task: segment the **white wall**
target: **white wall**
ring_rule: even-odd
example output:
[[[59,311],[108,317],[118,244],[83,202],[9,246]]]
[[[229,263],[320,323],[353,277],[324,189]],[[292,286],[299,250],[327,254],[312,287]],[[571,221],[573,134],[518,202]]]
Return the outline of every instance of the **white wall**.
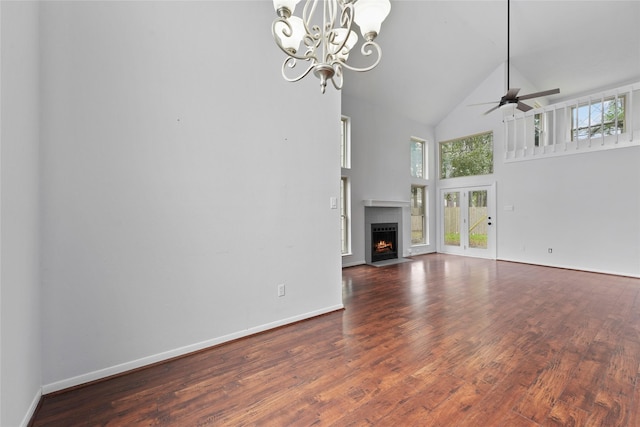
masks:
[[[440,141],[489,130],[494,130],[494,174],[480,179],[497,181],[497,259],[634,276],[640,276],[640,167],[640,147],[635,147],[510,163],[504,163],[504,130],[500,110],[486,116],[482,115],[483,107],[466,107],[471,103],[498,98],[504,91],[504,69],[500,66],[464,101],[436,127],[436,139]],[[517,71],[512,69],[512,86],[523,88],[522,94],[534,90]],[[465,186],[475,180],[461,181]],[[513,210],[505,210],[505,206],[513,206]]]
[[[39,262],[39,229],[38,150],[39,130],[38,107],[39,103],[38,78],[38,5],[34,2],[18,2],[2,1],[0,5],[1,68],[0,73],[1,130],[0,137],[0,323],[0,426],[25,426],[40,397],[41,374],[40,353],[41,346]]]
[[[271,2],[210,2],[47,2],[42,5],[43,249],[44,346],[43,353],[45,391],[51,391],[288,322],[342,307],[340,261],[339,212],[329,208],[329,198],[339,196],[339,151],[340,93],[331,89],[323,96],[313,75],[296,84],[285,82],[279,74],[283,56],[271,39],[271,22],[275,16]],[[286,296],[278,299],[275,288],[281,283],[286,284]]]
[[[352,255],[343,256],[343,267],[365,263],[365,208],[362,200],[409,201],[411,186],[414,182],[428,185],[429,225],[430,245],[411,248],[410,227],[410,210],[403,207],[403,255],[408,257],[410,248],[413,254],[432,252],[435,250],[435,217],[433,207],[435,203],[434,169],[433,132],[428,126],[397,115],[393,110],[374,105],[355,98],[343,95],[342,104],[342,113],[351,118],[351,169],[343,172],[350,180],[351,194],[352,246]],[[428,148],[429,178],[428,182],[419,182],[412,179],[410,172],[410,137],[416,137],[427,140]]]
[[[640,147],[633,147],[530,161],[505,164],[499,189],[499,207],[512,204],[514,211],[501,211],[499,249],[500,258],[517,261],[635,276],[640,276],[640,167]],[[552,253],[548,254],[548,248],[552,248]]]

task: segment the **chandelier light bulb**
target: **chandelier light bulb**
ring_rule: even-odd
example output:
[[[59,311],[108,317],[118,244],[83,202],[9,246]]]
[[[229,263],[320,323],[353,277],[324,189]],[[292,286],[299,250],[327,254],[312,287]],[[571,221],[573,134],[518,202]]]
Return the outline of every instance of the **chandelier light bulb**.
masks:
[[[296,16],[291,16],[285,21],[277,21],[276,26],[276,34],[285,50],[294,54],[298,51],[301,42],[305,34],[304,23],[302,19]]]
[[[280,17],[288,18],[294,11],[297,4],[301,0],[273,0],[274,8]]]
[[[340,28],[335,30],[335,36],[332,45],[334,49],[333,52],[336,56],[344,61],[348,60],[349,53],[356,44],[358,40],[357,34],[353,31],[349,31],[344,28]],[[344,47],[338,52],[338,48],[344,43]],[[349,36],[347,38],[347,32],[349,32]],[[348,39],[344,42],[345,38]]]
[[[354,3],[355,9],[355,15],[354,19],[356,23],[360,28],[363,36],[366,40],[371,41],[379,34],[382,22],[386,19],[390,11],[391,7],[389,0],[359,0]]]

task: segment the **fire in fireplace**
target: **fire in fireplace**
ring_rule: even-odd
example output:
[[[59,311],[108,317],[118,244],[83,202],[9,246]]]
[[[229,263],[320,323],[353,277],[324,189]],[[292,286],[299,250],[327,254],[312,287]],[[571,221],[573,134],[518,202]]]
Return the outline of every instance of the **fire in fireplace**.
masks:
[[[397,245],[397,235],[398,223],[378,223],[376,224],[371,224],[371,241],[372,243],[371,262],[375,262],[385,260],[398,258]]]

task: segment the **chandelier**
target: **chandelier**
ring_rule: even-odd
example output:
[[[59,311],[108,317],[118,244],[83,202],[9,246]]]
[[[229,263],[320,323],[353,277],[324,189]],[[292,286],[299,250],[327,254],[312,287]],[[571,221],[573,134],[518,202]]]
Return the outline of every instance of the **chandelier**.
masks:
[[[342,89],[344,68],[359,72],[365,72],[375,68],[380,61],[382,53],[380,47],[374,40],[380,31],[381,24],[390,12],[390,0],[306,0],[301,17],[292,15],[299,0],[272,0],[278,16],[273,22],[272,31],[276,43],[287,56],[282,66],[282,74],[284,79],[290,82],[298,82],[312,71],[320,79],[321,91],[325,93],[327,82],[331,81],[336,89]],[[350,53],[358,41],[358,35],[352,29],[354,22],[359,27],[364,40],[360,49],[361,56],[366,57],[370,65],[363,67],[357,67],[347,64]],[[302,61],[307,63],[305,70],[296,69],[297,64]],[[318,3],[322,3],[322,16],[317,16],[316,12],[320,13]]]

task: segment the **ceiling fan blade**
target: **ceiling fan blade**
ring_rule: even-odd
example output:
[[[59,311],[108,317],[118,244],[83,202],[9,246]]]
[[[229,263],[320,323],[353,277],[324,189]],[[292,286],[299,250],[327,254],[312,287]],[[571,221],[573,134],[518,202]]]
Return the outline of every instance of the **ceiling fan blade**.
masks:
[[[509,88],[504,98],[505,99],[507,100],[516,99],[517,95],[520,90],[520,88]]]
[[[521,102],[518,102],[517,105],[517,109],[518,109],[524,112],[528,111],[534,108],[530,106]]]
[[[485,112],[484,115],[487,115],[494,111],[500,107],[500,104],[499,104],[494,107],[493,107]]]
[[[546,96],[560,93],[560,90],[561,89],[557,88],[555,89],[524,95],[518,97],[520,100],[529,99],[533,98]]]

